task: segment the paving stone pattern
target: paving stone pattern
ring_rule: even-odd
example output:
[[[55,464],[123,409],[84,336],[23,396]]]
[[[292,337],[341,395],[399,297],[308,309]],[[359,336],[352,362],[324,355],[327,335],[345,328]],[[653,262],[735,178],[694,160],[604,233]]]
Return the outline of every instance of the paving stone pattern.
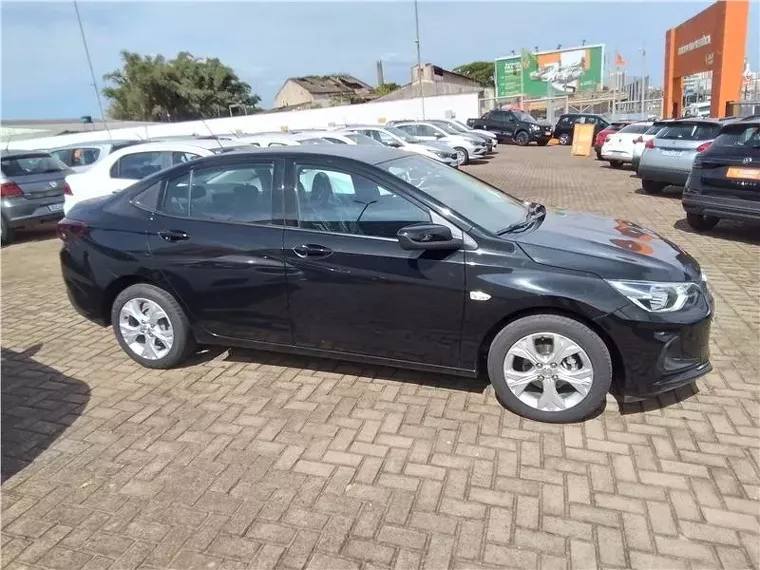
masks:
[[[313,569],[576,568],[757,568],[760,564],[759,342],[760,244],[758,227],[723,224],[709,236],[689,232],[677,196],[644,196],[629,171],[615,171],[592,159],[571,158],[567,147],[533,148],[502,147],[496,159],[467,169],[524,199],[633,219],[680,243],[704,265],[718,304],[711,345],[715,370],[692,387],[648,403],[621,407],[610,397],[602,414],[582,424],[562,426],[533,423],[502,410],[485,381],[238,350],[214,351],[175,371],[141,369],[120,351],[110,331],[88,324],[69,306],[59,274],[57,241],[48,232],[28,235],[2,251],[2,565],[9,569],[229,569],[309,568]]]

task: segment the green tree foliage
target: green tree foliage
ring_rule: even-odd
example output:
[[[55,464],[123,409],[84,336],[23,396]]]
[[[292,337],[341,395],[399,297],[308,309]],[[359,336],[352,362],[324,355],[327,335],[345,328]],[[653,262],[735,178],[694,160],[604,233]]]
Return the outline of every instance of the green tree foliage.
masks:
[[[470,78],[485,87],[494,87],[494,63],[485,61],[475,61],[455,68],[453,71]]]
[[[392,82],[388,83],[379,84],[375,91],[379,96],[383,96],[388,94],[391,92],[396,90],[400,88],[399,84]]]
[[[121,120],[176,121],[229,116],[229,105],[247,105],[250,113],[261,98],[251,91],[250,85],[240,80],[232,69],[224,65],[216,58],[197,58],[186,52],[181,52],[173,59],[167,60],[162,56],[144,56],[124,50],[121,54],[123,63],[121,69],[104,75],[104,79],[109,85],[103,89],[103,94],[110,101],[109,114],[111,118]]]

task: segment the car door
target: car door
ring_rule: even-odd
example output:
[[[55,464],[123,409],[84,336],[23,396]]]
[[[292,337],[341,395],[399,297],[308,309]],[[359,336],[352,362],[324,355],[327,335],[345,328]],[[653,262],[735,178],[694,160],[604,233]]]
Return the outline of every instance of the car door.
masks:
[[[438,130],[429,125],[421,124],[416,126],[416,136],[421,139],[427,141],[436,141],[443,138]]]
[[[264,159],[236,159],[217,165],[194,169],[190,162],[186,171],[166,183],[151,223],[148,238],[154,269],[178,296],[199,327],[217,337],[290,345],[292,340],[288,315],[285,270],[282,254],[283,227],[282,222],[281,161]]]
[[[286,189],[286,223],[284,246],[294,343],[299,347],[441,366],[459,366],[460,333],[464,299],[464,252],[412,252],[401,249],[396,237],[399,228],[415,223],[430,222],[432,213],[391,185],[379,182],[370,167],[344,166],[329,159],[294,159],[288,170]]]

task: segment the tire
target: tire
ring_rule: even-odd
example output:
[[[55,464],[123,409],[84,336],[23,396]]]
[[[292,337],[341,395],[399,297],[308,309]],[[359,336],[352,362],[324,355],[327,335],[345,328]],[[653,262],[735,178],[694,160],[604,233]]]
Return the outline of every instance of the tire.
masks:
[[[558,139],[560,144],[564,146],[569,145],[571,141],[570,139],[570,135],[567,133],[562,133],[559,137]]]
[[[603,160],[603,158],[600,150],[596,150],[596,156],[597,160]]]
[[[518,146],[527,146],[530,142],[530,138],[529,134],[525,131],[519,131],[515,136],[515,141]]]
[[[521,318],[509,324],[497,334],[491,344],[487,359],[488,375],[500,402],[509,410],[521,416],[537,421],[555,423],[565,423],[581,421],[601,408],[612,381],[612,364],[609,352],[605,344],[599,336],[583,324],[571,318],[550,314],[542,314]],[[590,363],[592,377],[587,391],[584,396],[580,391],[573,390],[568,382],[559,384],[560,392],[569,397],[569,401],[572,405],[566,409],[543,410],[525,401],[535,398],[540,405],[543,391],[538,391],[535,384],[528,385],[519,398],[508,385],[505,375],[505,363],[510,350],[515,344],[529,335],[540,335],[541,333],[560,335],[573,342],[584,354],[577,353],[578,361],[584,366]],[[511,359],[512,366],[516,360]]]
[[[116,298],[111,309],[111,320],[116,338],[124,352],[141,365],[148,368],[163,369],[173,368],[186,359],[196,349],[196,342],[192,335],[188,319],[176,299],[170,294],[161,288],[147,284],[135,284],[125,289]],[[125,339],[122,330],[122,309],[127,303],[136,299],[147,300],[158,306],[166,316],[173,332],[173,341],[168,352],[155,358],[147,358],[134,351]],[[146,335],[140,335],[143,339],[143,344],[148,344]],[[163,320],[156,325],[164,324]]]
[[[14,232],[8,223],[4,216],[0,215],[0,244],[5,245],[10,244],[13,240],[14,236]]]
[[[458,155],[457,158],[459,166],[464,165],[469,163],[470,159],[467,150],[461,147],[454,147],[454,149]]]
[[[618,169],[622,168],[623,164],[623,162],[618,160],[612,160],[608,162],[613,169]]]
[[[549,140],[542,139],[537,142],[538,146],[544,147],[542,146],[547,146],[549,142]]]
[[[687,223],[694,229],[700,231],[708,231],[714,229],[719,222],[720,218],[713,216],[704,215],[691,213],[687,213]]]
[[[645,193],[650,194],[657,194],[661,193],[666,186],[666,184],[650,180],[642,180],[642,188]]]

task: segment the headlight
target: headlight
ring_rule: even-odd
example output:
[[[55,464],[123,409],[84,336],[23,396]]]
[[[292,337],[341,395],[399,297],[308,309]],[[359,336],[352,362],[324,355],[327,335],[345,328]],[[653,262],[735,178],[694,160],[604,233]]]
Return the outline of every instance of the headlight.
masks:
[[[433,151],[434,154],[440,158],[447,158],[449,157],[449,153],[441,151]]]
[[[535,124],[531,124],[530,127],[530,129],[535,130],[539,130],[542,128],[539,125]]]
[[[696,283],[684,282],[679,283],[667,282],[627,281],[610,280],[606,281],[622,295],[639,307],[649,312],[659,313],[679,311],[690,302],[694,301],[699,293],[699,287]]]

